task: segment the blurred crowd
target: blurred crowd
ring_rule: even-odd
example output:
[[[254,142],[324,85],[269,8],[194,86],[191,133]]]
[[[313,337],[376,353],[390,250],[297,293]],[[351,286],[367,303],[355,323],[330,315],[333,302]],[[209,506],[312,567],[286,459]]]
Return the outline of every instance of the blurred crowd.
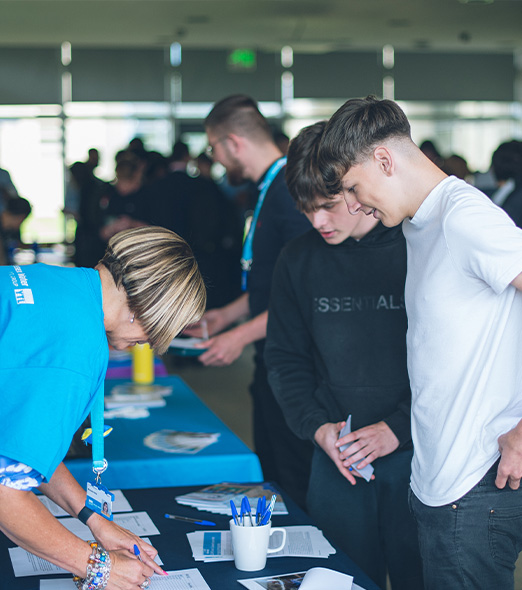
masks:
[[[115,179],[108,183],[99,179],[95,172],[99,162],[99,151],[93,148],[89,150],[87,161],[75,162],[70,168],[65,200],[64,213],[75,218],[77,225],[75,240],[75,261],[76,266],[93,267],[99,261],[110,238],[121,230],[146,225],[162,226],[174,231],[188,241],[193,250],[208,288],[208,307],[218,307],[235,298],[240,291],[240,256],[245,211],[252,207],[250,186],[232,187],[227,185],[225,178],[218,183],[212,177],[212,159],[203,152],[196,157],[191,156],[187,144],[180,141],[174,144],[171,155],[167,157],[155,151],[148,151],[140,138],[135,138],[115,155]]]

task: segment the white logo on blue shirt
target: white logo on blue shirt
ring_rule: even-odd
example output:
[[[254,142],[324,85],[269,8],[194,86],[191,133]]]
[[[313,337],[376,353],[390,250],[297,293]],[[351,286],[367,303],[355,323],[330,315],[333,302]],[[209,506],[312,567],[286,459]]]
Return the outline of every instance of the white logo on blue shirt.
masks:
[[[31,289],[15,289],[14,291],[16,299],[17,305],[24,304],[34,304],[33,294]]]

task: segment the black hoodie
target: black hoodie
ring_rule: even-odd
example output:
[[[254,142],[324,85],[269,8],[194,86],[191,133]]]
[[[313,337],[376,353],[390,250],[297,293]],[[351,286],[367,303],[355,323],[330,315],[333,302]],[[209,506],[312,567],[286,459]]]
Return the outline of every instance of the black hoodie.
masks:
[[[290,427],[298,437],[312,440],[317,429],[325,423],[343,421],[352,413],[352,430],[384,420],[398,438],[401,447],[411,442],[410,423],[411,396],[406,363],[406,337],[407,321],[404,302],[404,288],[406,273],[406,246],[401,227],[387,228],[379,224],[359,241],[349,238],[339,245],[328,245],[317,231],[313,230],[295,239],[286,246],[278,260],[273,277],[265,356],[270,384]]]

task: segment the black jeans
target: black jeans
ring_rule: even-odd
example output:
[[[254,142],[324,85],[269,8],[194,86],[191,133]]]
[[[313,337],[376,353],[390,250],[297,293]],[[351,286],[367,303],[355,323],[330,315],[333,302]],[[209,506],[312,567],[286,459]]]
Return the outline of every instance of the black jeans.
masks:
[[[522,545],[522,488],[513,491],[509,487],[499,490],[495,484],[498,461],[476,486],[460,499],[450,504],[437,507],[425,506],[410,490],[410,502],[418,525],[420,550],[422,555],[426,590],[446,588],[453,590],[513,589],[515,564]]]
[[[384,590],[388,571],[393,590],[423,590],[422,569],[415,523],[408,506],[408,493],[411,468],[412,450],[401,450],[376,460],[373,464],[375,471],[375,480],[368,482],[358,478],[355,486],[351,485],[339,472],[330,458],[318,447],[314,453],[307,503],[309,514],[323,531]]]

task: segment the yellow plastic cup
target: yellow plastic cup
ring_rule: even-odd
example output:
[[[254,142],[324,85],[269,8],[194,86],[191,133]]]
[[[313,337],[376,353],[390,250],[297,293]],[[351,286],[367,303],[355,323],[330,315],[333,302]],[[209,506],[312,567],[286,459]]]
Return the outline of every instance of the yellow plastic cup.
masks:
[[[136,344],[132,350],[132,376],[133,382],[143,384],[151,384],[154,380],[154,354],[148,343],[143,344]]]

